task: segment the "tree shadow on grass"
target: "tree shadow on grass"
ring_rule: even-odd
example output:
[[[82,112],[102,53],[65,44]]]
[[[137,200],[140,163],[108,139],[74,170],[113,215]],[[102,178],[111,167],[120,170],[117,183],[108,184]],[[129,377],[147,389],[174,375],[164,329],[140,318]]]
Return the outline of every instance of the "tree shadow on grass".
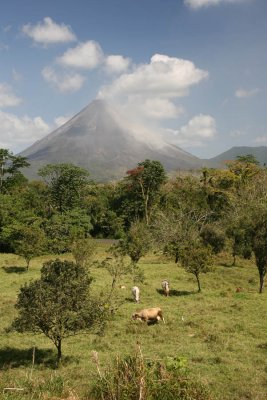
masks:
[[[0,370],[4,370],[12,368],[27,367],[31,367],[33,363],[33,348],[24,349],[20,349],[12,347],[6,347],[0,349]],[[56,358],[57,360],[56,352],[51,349],[43,349],[35,348],[35,354],[34,365],[42,365],[47,368],[56,369]],[[67,357],[63,357],[62,362],[63,364],[68,363],[71,361],[78,361],[73,357],[65,356]]]
[[[19,274],[27,272],[27,271],[26,267],[16,266],[5,266],[1,268],[7,273],[19,273]]]
[[[262,343],[257,346],[258,348],[263,350],[267,351],[267,341],[266,343]]]
[[[182,290],[180,291],[175,289],[171,289],[169,293],[169,296],[178,296],[176,297],[191,295],[196,294],[196,292],[194,291],[188,291]],[[164,293],[163,289],[156,289],[159,294],[163,296],[165,296],[165,291]]]
[[[233,263],[231,262],[226,263],[228,262],[219,262],[218,265],[223,267],[227,268],[236,269],[234,268],[238,265],[233,265]]]

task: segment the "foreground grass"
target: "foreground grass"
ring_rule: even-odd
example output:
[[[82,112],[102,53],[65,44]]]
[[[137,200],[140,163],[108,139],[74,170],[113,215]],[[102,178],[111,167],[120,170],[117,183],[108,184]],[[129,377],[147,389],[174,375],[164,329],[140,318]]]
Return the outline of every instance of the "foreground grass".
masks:
[[[267,396],[267,322],[266,318],[267,300],[267,287],[262,295],[258,295],[258,272],[252,261],[239,260],[238,266],[230,267],[231,262],[225,253],[217,258],[213,272],[201,276],[203,292],[197,294],[197,286],[193,276],[189,275],[181,267],[151,254],[140,263],[145,272],[146,282],[141,287],[141,303],[137,306],[131,300],[131,281],[128,277],[120,283],[126,286],[125,290],[118,290],[118,296],[122,303],[106,331],[104,336],[82,335],[63,340],[63,364],[59,371],[55,369],[56,352],[51,342],[42,335],[5,333],[5,329],[9,326],[16,314],[14,306],[20,286],[32,279],[37,279],[43,262],[54,257],[41,257],[33,261],[28,272],[24,272],[24,261],[11,254],[1,254],[0,259],[0,398],[7,399],[88,399],[90,387],[96,376],[96,369],[92,359],[92,350],[98,351],[102,370],[107,368],[111,359],[118,355],[133,353],[138,342],[141,346],[145,358],[163,359],[168,356],[185,357],[188,361],[190,374],[203,383],[207,385],[218,399],[227,400],[247,399],[256,400],[265,400]],[[161,306],[167,323],[148,326],[141,323],[131,321],[131,314],[138,308]],[[92,268],[93,281],[93,291],[111,284],[111,279],[104,269]],[[166,277],[171,283],[172,295],[166,299],[160,292],[160,281]],[[103,257],[108,244],[98,244],[98,257]],[[34,366],[32,362],[33,348],[36,348]],[[4,389],[8,387],[22,389],[14,391]],[[236,293],[237,286],[241,288],[240,292]],[[61,258],[72,258],[68,255]]]

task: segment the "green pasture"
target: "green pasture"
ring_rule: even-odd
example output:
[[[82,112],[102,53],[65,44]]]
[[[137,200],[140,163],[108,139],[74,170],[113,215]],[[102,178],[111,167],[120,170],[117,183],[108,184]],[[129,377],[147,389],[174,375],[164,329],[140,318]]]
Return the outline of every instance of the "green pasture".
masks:
[[[130,354],[135,351],[137,344],[140,344],[145,358],[162,359],[168,357],[186,357],[190,375],[209,387],[216,399],[225,400],[267,400],[267,286],[263,294],[258,294],[258,271],[253,261],[238,259],[237,266],[231,267],[231,260],[227,254],[222,254],[216,258],[213,270],[209,274],[201,275],[202,293],[197,293],[197,284],[193,275],[188,274],[179,266],[161,256],[151,254],[139,262],[146,276],[145,284],[140,284],[141,300],[139,306],[132,302],[131,295],[132,283],[130,277],[123,278],[119,284],[125,285],[127,289],[117,289],[119,308],[113,319],[109,323],[104,335],[100,337],[88,334],[72,337],[63,341],[63,363],[59,370],[55,369],[56,351],[52,343],[44,335],[6,333],[5,329],[9,326],[16,314],[14,306],[19,289],[24,283],[39,277],[40,269],[44,261],[56,258],[51,256],[37,258],[32,261],[28,273],[24,268],[24,260],[12,254],[0,254],[0,261],[0,399],[65,399],[72,400],[89,399],[89,390],[97,372],[92,359],[92,351],[97,350],[102,370],[107,368],[112,359],[118,355]],[[159,305],[163,311],[166,322],[149,326],[138,321],[131,321],[131,315],[135,310]],[[91,290],[96,291],[111,285],[111,279],[106,270],[92,267],[90,272],[94,278]],[[161,280],[168,278],[171,284],[171,297],[165,298],[161,293]],[[98,243],[97,259],[105,258],[109,243]],[[71,255],[63,255],[62,259],[71,259]],[[35,348],[35,359],[33,364],[33,348]],[[15,388],[24,390],[10,390],[6,388]],[[242,289],[237,294],[236,287]]]

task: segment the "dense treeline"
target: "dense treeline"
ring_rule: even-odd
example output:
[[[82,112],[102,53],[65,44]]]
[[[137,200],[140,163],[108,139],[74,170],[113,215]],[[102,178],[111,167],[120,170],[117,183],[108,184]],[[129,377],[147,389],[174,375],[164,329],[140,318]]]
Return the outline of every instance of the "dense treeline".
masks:
[[[22,157],[16,157],[8,150],[0,149],[0,251],[17,253],[25,258],[28,268],[32,258],[45,253],[59,254],[69,251],[76,240],[91,237],[120,239],[119,246],[121,251],[130,256],[135,265],[149,248],[153,248],[180,262],[186,270],[195,275],[200,292],[200,274],[207,271],[213,255],[225,249],[232,252],[234,266],[237,255],[248,259],[253,255],[259,272],[260,283],[259,290],[262,293],[267,265],[267,170],[260,167],[255,159],[249,155],[241,157],[228,163],[226,169],[218,170],[205,168],[197,174],[187,174],[168,178],[160,162],[147,160],[138,164],[135,169],[126,172],[124,179],[115,183],[101,184],[92,181],[87,171],[72,164],[49,164],[39,170],[40,180],[28,182],[19,169],[29,166],[27,160]]]

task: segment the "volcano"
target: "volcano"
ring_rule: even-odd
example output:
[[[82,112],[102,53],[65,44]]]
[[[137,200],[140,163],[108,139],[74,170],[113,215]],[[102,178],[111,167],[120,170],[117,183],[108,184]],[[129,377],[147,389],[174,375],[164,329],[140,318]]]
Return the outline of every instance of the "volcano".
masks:
[[[135,167],[137,163],[148,159],[160,161],[167,171],[187,170],[196,168],[201,165],[201,160],[178,147],[167,143],[163,139],[155,137],[126,123],[118,111],[102,100],[95,100],[67,122],[19,154],[26,157],[32,165],[23,172],[30,179],[37,177],[38,169],[47,164],[62,163],[72,163],[89,171],[92,179],[102,182],[120,179],[125,175],[127,170]]]

